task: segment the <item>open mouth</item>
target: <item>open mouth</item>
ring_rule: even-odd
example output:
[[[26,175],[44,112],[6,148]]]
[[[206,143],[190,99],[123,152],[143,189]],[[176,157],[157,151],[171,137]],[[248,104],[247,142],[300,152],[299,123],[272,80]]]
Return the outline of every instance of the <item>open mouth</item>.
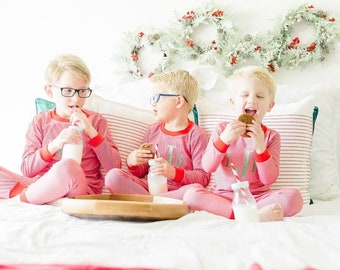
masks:
[[[251,109],[245,109],[245,113],[248,114],[252,115],[253,116],[256,114],[257,110]]]

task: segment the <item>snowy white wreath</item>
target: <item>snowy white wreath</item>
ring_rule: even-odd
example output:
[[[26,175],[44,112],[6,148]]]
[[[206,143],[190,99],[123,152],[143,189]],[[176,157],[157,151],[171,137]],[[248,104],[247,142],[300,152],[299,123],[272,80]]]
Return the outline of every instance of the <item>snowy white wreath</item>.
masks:
[[[258,64],[262,64],[263,49],[262,48],[263,41],[261,37],[255,34],[247,34],[242,38],[238,38],[237,42],[233,43],[230,49],[222,53],[222,58],[224,62],[221,62],[220,73],[227,77],[232,74],[234,70],[245,64],[248,60],[255,60]]]
[[[127,40],[124,41],[125,52],[123,55],[123,62],[128,65],[127,69],[129,74],[136,78],[144,78],[145,76],[149,77],[167,70],[171,62],[171,53],[163,46],[162,39],[163,33],[158,32],[146,35],[144,32],[141,31],[136,33],[130,34],[127,35]],[[141,70],[140,65],[140,51],[148,46],[151,46],[155,50],[157,50],[162,53],[162,58],[159,64],[152,70],[147,71],[145,75]]]
[[[235,38],[235,30],[230,19],[229,20],[230,15],[227,16],[223,10],[215,8],[213,5],[209,7],[204,7],[204,9],[195,11],[193,10],[189,11],[179,19],[179,26],[176,32],[179,32],[180,42],[176,45],[178,48],[177,53],[181,59],[193,60],[197,60],[201,63],[214,65],[220,62],[220,57],[221,53],[229,48]],[[199,44],[195,42],[193,36],[198,31],[201,26],[211,26],[215,28],[217,33],[216,39],[211,40],[205,44]]]
[[[334,23],[336,18],[332,17],[328,17],[327,12],[315,8],[312,4],[308,6],[302,6],[287,13],[280,25],[278,33],[273,36],[268,44],[266,51],[271,52],[272,56],[271,59],[267,59],[268,63],[272,65],[272,71],[280,67],[284,67],[291,69],[298,67],[304,67],[308,64],[324,61],[326,57],[334,47],[334,43],[339,37],[339,30]],[[292,36],[293,29],[299,22],[305,22],[307,25],[311,26],[314,34],[314,40],[307,44],[301,44],[299,36]]]
[[[304,67],[308,64],[325,61],[324,60],[334,46],[335,41],[339,38],[339,30],[335,24],[335,17],[329,18],[326,12],[315,8],[311,5],[309,6],[301,6],[288,12],[280,24],[277,31],[266,38],[248,34],[233,45],[233,50],[226,52],[223,56],[226,61],[222,73],[229,76],[236,68],[253,58],[261,65],[273,73],[282,67],[289,69],[300,67]],[[300,44],[300,40],[299,36],[291,37],[295,26],[304,20],[312,29],[315,35],[315,40],[305,46]]]

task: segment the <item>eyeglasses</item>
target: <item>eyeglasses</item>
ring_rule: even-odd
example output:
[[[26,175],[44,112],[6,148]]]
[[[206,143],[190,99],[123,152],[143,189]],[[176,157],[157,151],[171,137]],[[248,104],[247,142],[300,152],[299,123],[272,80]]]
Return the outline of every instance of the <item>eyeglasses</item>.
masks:
[[[65,87],[59,87],[54,85],[54,87],[59,88],[61,92],[61,95],[65,97],[72,97],[77,93],[80,98],[87,98],[91,96],[92,90],[90,88],[82,89],[77,89]]]
[[[155,104],[159,102],[161,96],[173,97],[182,96],[178,94],[163,94],[159,93],[157,94],[156,94],[150,98],[150,104]],[[185,97],[182,97],[186,100],[184,101],[187,101]]]

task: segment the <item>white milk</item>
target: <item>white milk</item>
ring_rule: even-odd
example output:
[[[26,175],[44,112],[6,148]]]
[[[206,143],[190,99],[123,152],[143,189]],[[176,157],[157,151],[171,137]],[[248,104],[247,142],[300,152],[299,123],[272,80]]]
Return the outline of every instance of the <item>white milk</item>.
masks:
[[[234,212],[235,220],[241,222],[259,222],[259,219],[258,210],[256,206],[257,205],[234,205],[233,208]]]
[[[69,158],[76,160],[79,164],[81,164],[83,149],[83,144],[81,140],[78,144],[64,144],[62,152],[62,159]],[[70,126],[69,129],[73,129],[78,131],[80,134],[82,131],[82,129],[80,127],[76,126]]]
[[[62,159],[69,158],[76,160],[79,164],[81,164],[83,148],[83,145],[81,144],[65,144],[63,148],[62,155]]]
[[[234,196],[232,204],[235,218],[236,221],[243,222],[258,222],[259,218],[256,201],[255,200],[249,189],[249,182],[247,181],[239,181],[237,182],[232,184],[231,186],[234,192]]]
[[[149,172],[148,177],[148,185],[149,193],[152,195],[158,195],[160,194],[168,191],[167,180],[167,178],[163,176],[159,175],[151,174],[153,173]],[[152,159],[148,161],[150,167],[153,166],[158,165],[159,163]]]
[[[148,183],[149,193],[152,195],[158,195],[160,194],[168,191],[167,182],[167,181],[166,177],[158,175],[149,174],[148,179]]]

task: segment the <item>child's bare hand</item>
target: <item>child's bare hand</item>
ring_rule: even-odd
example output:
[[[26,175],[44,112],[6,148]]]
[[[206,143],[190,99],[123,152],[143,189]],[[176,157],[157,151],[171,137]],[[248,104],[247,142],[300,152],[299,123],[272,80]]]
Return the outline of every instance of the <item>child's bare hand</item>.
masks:
[[[138,165],[147,163],[148,161],[149,160],[153,158],[153,155],[150,150],[138,149],[136,149],[130,153],[127,159],[127,164],[130,166],[136,166]]]
[[[224,130],[220,135],[220,139],[226,144],[230,144],[240,136],[244,134],[246,131],[246,124],[240,121],[236,120],[234,120],[227,124],[226,128]]]
[[[247,125],[247,133],[252,139],[254,149],[256,152],[256,153],[260,154],[264,152],[266,148],[264,138],[264,133],[261,124],[253,120],[253,123]]]
[[[85,113],[79,108],[76,108],[72,114],[71,113],[70,120],[71,124],[74,125],[78,126],[91,138],[92,138],[98,135],[98,133],[97,131],[92,125],[88,119]]]
[[[64,128],[55,139],[49,143],[48,147],[48,151],[52,154],[63,148],[64,144],[69,143],[80,143],[78,142],[82,140],[82,135],[76,130],[68,128]]]
[[[154,160],[159,164],[150,167],[149,169],[152,173],[157,175],[161,175],[169,179],[174,179],[175,177],[176,169],[164,159],[162,158],[158,158]]]
[[[76,108],[72,114],[71,113],[70,120],[71,124],[74,125],[81,127],[83,129],[87,128],[85,127],[89,125],[91,125],[90,124],[86,116],[82,111],[81,109],[77,108],[77,110]]]

